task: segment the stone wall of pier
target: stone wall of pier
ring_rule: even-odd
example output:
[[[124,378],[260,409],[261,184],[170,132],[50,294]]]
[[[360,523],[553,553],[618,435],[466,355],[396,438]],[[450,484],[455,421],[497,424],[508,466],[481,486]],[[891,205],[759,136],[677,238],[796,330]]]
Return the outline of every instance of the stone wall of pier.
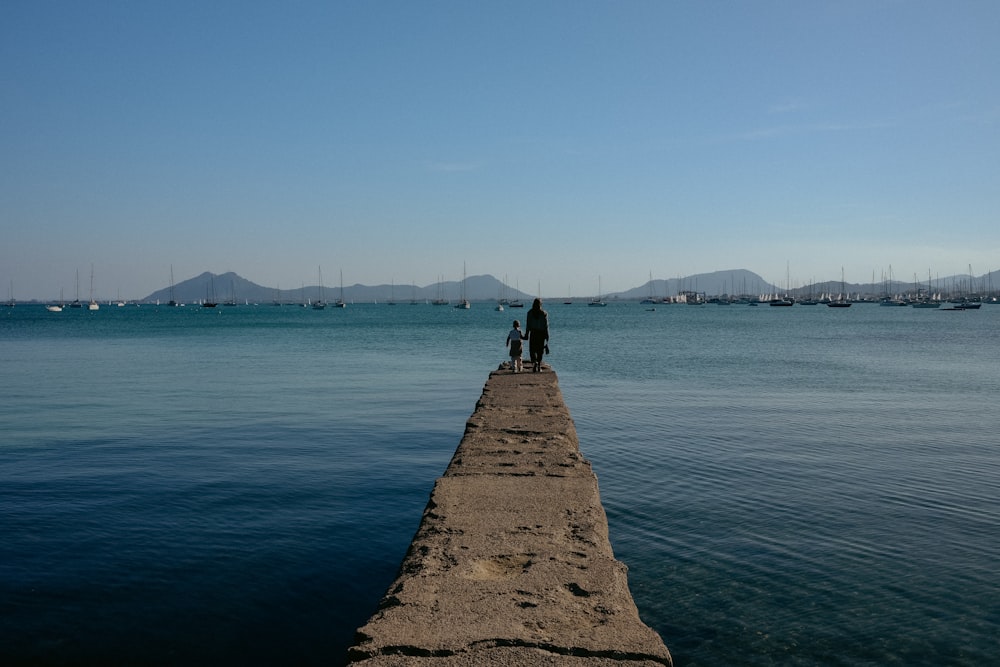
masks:
[[[491,373],[454,456],[443,476],[437,480],[420,524],[397,577],[369,622],[359,629],[348,659],[352,664],[374,667],[393,665],[620,665],[671,665],[671,657],[661,638],[641,621],[627,585],[627,568],[614,558],[596,478],[588,461],[582,456],[572,418],[562,398],[556,374],[547,367],[542,373],[513,373],[505,369]]]

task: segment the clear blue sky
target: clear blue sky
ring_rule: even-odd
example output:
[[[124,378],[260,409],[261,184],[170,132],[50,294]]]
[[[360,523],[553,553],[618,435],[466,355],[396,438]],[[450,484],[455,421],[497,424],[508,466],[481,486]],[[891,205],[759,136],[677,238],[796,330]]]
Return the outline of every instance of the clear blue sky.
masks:
[[[143,296],[168,284],[171,264],[177,281],[208,271],[234,271],[262,285],[292,288],[315,283],[320,264],[328,285],[343,271],[345,283],[434,283],[437,279],[489,273],[544,295],[587,295],[628,289],[649,280],[746,267],[777,284],[826,280],[870,281],[892,266],[896,279],[986,271],[1000,267],[1000,1],[873,0],[412,2],[78,1],[6,0],[0,12],[0,280],[21,299],[72,296],[77,269],[87,290],[91,264],[98,298]]]

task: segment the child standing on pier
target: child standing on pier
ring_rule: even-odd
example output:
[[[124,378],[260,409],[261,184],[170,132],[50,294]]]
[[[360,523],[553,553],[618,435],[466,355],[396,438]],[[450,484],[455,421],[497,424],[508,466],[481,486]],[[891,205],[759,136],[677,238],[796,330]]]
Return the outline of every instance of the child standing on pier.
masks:
[[[522,351],[522,340],[525,338],[520,329],[520,324],[518,320],[514,320],[512,330],[508,333],[505,346],[510,348],[509,352],[511,360],[511,367],[514,373],[518,373],[523,371]]]

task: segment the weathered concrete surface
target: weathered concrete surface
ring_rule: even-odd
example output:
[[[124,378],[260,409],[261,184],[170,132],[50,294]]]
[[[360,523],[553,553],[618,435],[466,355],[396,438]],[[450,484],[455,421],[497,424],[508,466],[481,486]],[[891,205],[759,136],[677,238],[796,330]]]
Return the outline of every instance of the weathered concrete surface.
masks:
[[[356,645],[349,651],[350,662],[368,667],[396,665],[461,666],[484,665],[541,665],[594,666],[671,665],[671,657],[661,638],[641,621],[627,585],[626,567],[614,559],[596,478],[588,461],[581,456],[574,424],[564,403],[555,373],[546,366],[544,372],[515,374],[503,369],[491,374],[452,461],[436,485],[396,581],[391,585],[376,614],[357,632]]]

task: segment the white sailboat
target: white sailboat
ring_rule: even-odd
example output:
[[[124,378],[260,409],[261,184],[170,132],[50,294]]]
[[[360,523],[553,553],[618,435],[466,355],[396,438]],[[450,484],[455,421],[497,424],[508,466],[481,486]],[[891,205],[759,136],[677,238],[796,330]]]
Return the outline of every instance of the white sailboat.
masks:
[[[933,296],[932,293],[932,288],[931,273],[928,269],[928,285],[927,292],[920,298],[913,302],[912,306],[915,308],[928,309],[939,308],[941,304],[940,299]]]
[[[842,272],[841,289],[837,299],[828,302],[826,306],[836,308],[844,308],[849,307],[853,304],[851,302],[847,297],[845,287],[844,274],[844,270],[842,266]]]
[[[46,305],[46,310],[50,312],[63,312],[64,301],[63,292],[61,288],[60,293],[60,300],[59,304],[52,304]]]
[[[601,290],[601,280],[600,276],[598,277],[599,283],[599,288],[597,296],[588,303],[588,306],[593,307],[606,307],[607,303],[602,299]]]
[[[93,294],[93,290],[94,270],[92,265],[90,281],[90,300],[88,306],[88,310],[93,311],[99,310],[99,304],[95,300]]]

